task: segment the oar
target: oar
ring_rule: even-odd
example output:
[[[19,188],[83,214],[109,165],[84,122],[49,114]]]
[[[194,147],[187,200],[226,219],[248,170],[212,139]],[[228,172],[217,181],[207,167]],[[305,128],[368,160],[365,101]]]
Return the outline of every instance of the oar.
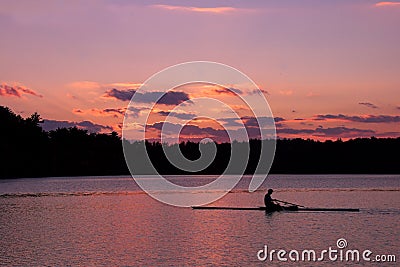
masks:
[[[282,203],[296,206],[306,208],[305,206],[300,205],[288,202],[275,199],[272,200],[274,201],[281,202]]]

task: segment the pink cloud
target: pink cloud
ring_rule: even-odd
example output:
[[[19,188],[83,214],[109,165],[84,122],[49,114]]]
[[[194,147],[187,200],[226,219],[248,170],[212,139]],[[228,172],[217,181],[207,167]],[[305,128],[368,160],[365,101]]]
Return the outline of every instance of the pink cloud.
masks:
[[[111,116],[115,118],[117,118],[124,115],[126,110],[126,108],[114,108],[98,109],[94,108],[92,109],[85,110],[79,109],[73,109],[73,111],[72,112],[78,115],[84,115],[103,116]]]
[[[225,14],[235,12],[239,10],[237,8],[229,7],[199,7],[183,6],[163,5],[152,5],[152,7],[167,10],[179,11],[194,12],[199,13],[220,14]]]
[[[115,118],[117,118],[125,116],[126,111],[128,116],[139,117],[140,112],[147,108],[136,107],[138,108],[132,107],[123,107],[121,108],[110,108],[100,109],[96,108],[88,109],[73,109],[72,112],[77,115],[84,116],[97,116],[102,117],[111,116]]]
[[[341,138],[368,137],[375,136],[376,132],[374,130],[368,129],[348,128],[343,126],[327,128],[320,127],[313,129],[303,129],[285,128],[281,128],[277,129],[278,135],[292,135],[297,136],[302,135],[307,136],[311,136],[327,138]]]
[[[53,120],[45,119],[41,124],[42,129],[46,131],[51,131],[56,130],[59,128],[65,128],[76,127],[80,129],[86,130],[92,133],[104,132],[108,132],[113,131],[112,127],[107,125],[97,124],[90,121],[85,121],[77,122],[67,121]]]
[[[379,108],[379,107],[372,103],[368,102],[360,102],[359,105],[362,105],[369,108],[375,109]]]
[[[78,99],[78,97],[72,94],[68,93],[67,92],[66,96],[71,99],[75,99],[73,100]]]
[[[33,90],[21,85],[16,84],[12,85],[9,85],[5,83],[1,83],[3,84],[0,84],[0,96],[4,96],[8,97],[8,96],[12,97],[16,97],[21,98],[23,94],[27,94],[39,97],[44,97],[40,94],[39,94]]]
[[[239,89],[233,88],[228,88],[230,89],[222,87],[221,88],[217,88],[213,90],[215,93],[225,95],[236,96],[244,93]]]
[[[327,114],[323,115],[315,115],[313,119],[313,120],[318,121],[329,121],[327,120],[345,121],[363,123],[399,123],[400,121],[400,116],[382,115],[369,115],[355,116],[339,114],[335,115],[331,114]]]
[[[374,5],[377,7],[381,7],[396,6],[400,6],[400,2],[392,2],[386,1],[388,2],[379,2]]]
[[[173,134],[179,132],[179,141],[200,141],[205,138],[209,138],[217,142],[229,142],[229,137],[225,129],[216,129],[212,127],[201,127],[197,125],[189,124],[183,125],[167,122],[158,122],[146,125],[146,133],[153,137],[149,139],[155,141],[160,141],[161,133],[162,128],[166,135]]]
[[[184,92],[171,91],[165,92],[137,92],[133,89],[121,90],[114,88],[113,89],[107,90],[103,96],[103,97],[108,98],[112,98],[123,101],[130,101],[134,94],[135,96],[135,102],[146,103],[151,103],[158,99],[158,104],[171,105],[178,105],[186,101],[190,104],[191,102],[188,94]]]
[[[320,94],[312,92],[309,92],[309,94],[308,92],[306,96],[309,97],[315,97],[320,96]]]
[[[118,88],[124,88],[135,89],[139,88],[142,84],[141,83],[127,82],[122,82],[106,83],[102,83],[91,81],[76,81],[71,83],[67,84],[68,87],[76,89],[90,89],[94,90],[97,89],[113,87]]]

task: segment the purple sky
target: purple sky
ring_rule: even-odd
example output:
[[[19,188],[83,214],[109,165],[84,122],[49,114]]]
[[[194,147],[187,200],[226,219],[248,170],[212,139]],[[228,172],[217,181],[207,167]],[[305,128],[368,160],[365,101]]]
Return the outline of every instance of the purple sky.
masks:
[[[387,2],[363,0],[329,1],[112,1],[0,1],[0,59],[0,105],[6,105],[25,117],[36,110],[48,120],[75,123],[88,121],[106,131],[112,128],[118,131],[128,102],[109,93],[128,94],[155,73],[169,66],[187,61],[204,60],[219,62],[232,66],[247,74],[264,91],[274,115],[285,120],[278,125],[278,136],[295,137],[326,138],[368,136],[400,136],[400,33],[400,2]],[[193,107],[189,114],[201,115],[203,109]],[[230,97],[221,92],[221,96],[231,103]],[[187,94],[191,99],[195,94]],[[171,110],[166,106],[164,112]],[[140,116],[139,106],[136,114]]]

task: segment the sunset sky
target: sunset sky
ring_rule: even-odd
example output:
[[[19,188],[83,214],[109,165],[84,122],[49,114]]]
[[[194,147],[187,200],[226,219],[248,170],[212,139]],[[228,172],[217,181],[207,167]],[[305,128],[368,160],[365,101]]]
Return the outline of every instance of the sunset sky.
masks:
[[[53,129],[59,126],[74,126],[100,132],[121,131],[124,114],[132,94],[153,74],[169,66],[189,61],[211,61],[227,64],[247,74],[264,93],[274,115],[278,137],[326,139],[365,137],[399,137],[400,131],[400,2],[384,2],[364,0],[328,1],[232,1],[49,1],[0,1],[0,105],[8,106],[16,113],[25,117],[36,111],[45,119],[44,129]],[[155,130],[166,114],[184,101],[188,101],[187,108],[174,110],[175,123],[207,114],[209,107],[191,102],[193,98],[210,95],[237,109],[246,126],[252,124],[251,114],[237,100],[238,95],[252,93],[229,84],[237,92],[236,96],[222,87],[199,85],[188,88],[177,88],[159,105],[148,125]],[[184,134],[198,138],[203,136],[223,140],[222,127],[237,126],[230,115],[217,110],[219,120],[212,122],[192,121]],[[130,111],[139,118],[143,107],[139,105]]]

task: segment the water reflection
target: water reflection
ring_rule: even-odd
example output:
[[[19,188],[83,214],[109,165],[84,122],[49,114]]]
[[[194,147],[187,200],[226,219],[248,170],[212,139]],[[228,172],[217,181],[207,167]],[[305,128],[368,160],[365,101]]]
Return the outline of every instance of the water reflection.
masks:
[[[266,244],[276,248],[302,249],[307,248],[326,249],[327,245],[334,245],[338,238],[345,237],[351,247],[360,249],[370,249],[379,252],[397,252],[400,245],[399,240],[400,199],[392,178],[385,182],[385,186],[377,187],[377,182],[370,182],[372,190],[367,190],[364,182],[362,188],[357,189],[357,177],[353,182],[352,190],[321,190],[307,191],[302,188],[288,190],[289,186],[277,188],[276,198],[309,206],[338,207],[359,207],[363,210],[359,213],[277,213],[267,214],[263,211],[211,211],[172,207],[158,202],[144,194],[127,192],[137,192],[126,188],[130,180],[116,179],[116,186],[109,177],[107,182],[97,179],[95,185],[81,179],[77,183],[84,186],[78,190],[73,181],[59,182],[50,181],[51,185],[43,186],[40,191],[31,181],[7,182],[9,190],[1,189],[3,194],[23,194],[28,192],[37,196],[26,196],[0,197],[0,264],[7,266],[57,266],[74,265],[97,266],[177,265],[260,265],[255,254]],[[264,192],[249,193],[244,190],[228,195],[212,205],[219,206],[262,206]],[[106,194],[74,194],[78,192],[87,192],[95,188],[105,189]],[[331,178],[327,178],[323,184],[331,182],[334,189],[338,182]],[[65,194],[56,194],[60,187],[60,183]],[[40,184],[45,185],[45,179]]]

